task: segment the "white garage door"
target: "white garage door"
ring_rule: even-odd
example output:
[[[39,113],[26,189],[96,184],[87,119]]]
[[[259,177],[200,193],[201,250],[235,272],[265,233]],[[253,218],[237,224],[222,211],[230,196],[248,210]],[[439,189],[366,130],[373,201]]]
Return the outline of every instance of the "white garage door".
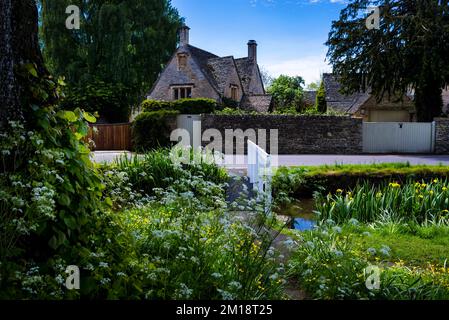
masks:
[[[434,123],[410,123],[388,122],[365,122],[363,125],[363,151],[367,153],[433,153],[434,151],[435,128]]]

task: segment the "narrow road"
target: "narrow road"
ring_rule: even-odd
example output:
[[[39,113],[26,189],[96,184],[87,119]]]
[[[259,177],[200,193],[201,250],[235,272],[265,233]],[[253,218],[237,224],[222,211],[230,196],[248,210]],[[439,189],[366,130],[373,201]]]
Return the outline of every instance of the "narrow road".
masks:
[[[449,155],[280,155],[276,157],[272,156],[273,164],[280,166],[315,166],[322,165],[345,164],[361,164],[384,163],[404,163],[408,162],[413,165],[421,164],[430,165],[449,165]],[[126,155],[132,157],[132,153],[125,151],[98,151],[92,153],[92,159],[96,162],[111,162],[118,157]],[[220,164],[230,169],[242,169],[246,168],[247,156],[225,156],[224,163]]]

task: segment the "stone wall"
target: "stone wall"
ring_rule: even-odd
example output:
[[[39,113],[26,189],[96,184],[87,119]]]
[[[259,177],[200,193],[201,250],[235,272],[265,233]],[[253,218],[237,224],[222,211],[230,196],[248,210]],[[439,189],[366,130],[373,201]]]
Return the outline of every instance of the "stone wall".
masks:
[[[278,154],[361,154],[363,149],[362,142],[363,129],[362,120],[348,117],[326,116],[302,116],[280,115],[247,115],[243,116],[225,115],[202,115],[202,133],[209,129],[214,129],[219,130],[224,140],[229,145],[233,137],[229,135],[230,131],[238,129],[245,131],[249,129],[254,129],[256,133],[260,129],[265,129],[267,138],[266,150],[270,153],[270,129],[278,129]],[[227,130],[229,136],[225,139]],[[204,146],[209,143],[203,141]],[[223,146],[223,152],[226,146]]]
[[[449,154],[449,118],[436,118],[434,119],[435,123],[435,127],[436,129],[435,136],[435,153],[438,154]]]

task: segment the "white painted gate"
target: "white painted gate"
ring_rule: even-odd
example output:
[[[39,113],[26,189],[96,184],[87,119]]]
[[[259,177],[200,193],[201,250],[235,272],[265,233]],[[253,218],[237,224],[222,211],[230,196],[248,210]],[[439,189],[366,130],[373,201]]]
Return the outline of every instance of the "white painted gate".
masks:
[[[265,208],[268,209],[270,208],[272,199],[271,192],[271,182],[272,174],[271,157],[265,151],[252,141],[248,140],[248,176],[250,181],[253,185],[253,189],[258,193],[259,200],[265,200]]]
[[[189,145],[192,146],[201,146],[201,115],[193,115],[183,114],[177,116],[177,128],[180,129],[184,129],[188,132],[190,137],[190,141]]]
[[[435,123],[410,123],[388,122],[363,122],[363,151],[367,153],[434,153],[435,137]]]

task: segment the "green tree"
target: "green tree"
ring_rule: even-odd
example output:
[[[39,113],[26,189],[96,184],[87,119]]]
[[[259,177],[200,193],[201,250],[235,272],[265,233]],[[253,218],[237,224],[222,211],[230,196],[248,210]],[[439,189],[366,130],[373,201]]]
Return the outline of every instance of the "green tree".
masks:
[[[1,0],[0,6],[0,209],[0,299],[54,299],[83,297],[91,299],[108,298],[131,298],[141,294],[142,290],[138,285],[130,287],[120,285],[122,279],[110,279],[109,287],[95,284],[95,279],[103,279],[122,271],[126,272],[129,266],[123,257],[128,251],[129,238],[119,230],[114,215],[108,214],[109,198],[103,198],[104,185],[95,165],[91,162],[88,147],[83,141],[88,131],[87,121],[96,121],[92,115],[81,110],[67,111],[60,109],[59,102],[61,81],[56,81],[46,69],[38,41],[38,14],[35,0]],[[65,268],[69,265],[78,265],[82,271],[82,284],[80,290],[60,290],[65,275]],[[114,268],[109,271],[81,269],[86,263],[95,264],[94,260],[100,253],[104,262]]]
[[[307,85],[306,90],[311,91],[315,91],[319,90],[321,81],[317,80],[319,81],[312,82]]]
[[[78,94],[84,91],[90,85],[97,83],[105,83],[113,91],[126,92],[127,101],[122,101],[124,109],[132,104],[136,104],[149,89],[156,79],[164,64],[170,57],[176,47],[177,39],[177,30],[182,22],[176,9],[171,6],[170,0],[41,0],[41,32],[43,43],[43,52],[49,68],[54,75],[65,77],[69,90],[67,95]],[[80,29],[69,30],[64,26],[68,15],[65,8],[70,5],[77,5],[80,10]],[[75,97],[74,99],[86,100],[85,97]],[[90,103],[94,104],[96,99],[89,99]],[[98,110],[108,116],[108,111]]]
[[[324,81],[321,81],[321,83],[317,92],[316,99],[316,108],[318,112],[322,113],[326,113],[327,111],[326,92],[325,90]]]
[[[267,91],[273,96],[277,110],[278,109],[294,108],[298,111],[301,111],[303,107],[303,90],[304,82],[303,78],[298,76],[294,77],[282,75],[277,78],[273,80],[271,85]]]
[[[332,27],[327,44],[329,48],[328,57],[330,62],[333,66],[334,73],[338,75],[344,92],[351,93],[361,90],[371,90],[379,101],[383,96],[394,97],[401,96],[412,88],[415,94],[415,102],[419,121],[430,121],[441,113],[442,103],[441,95],[442,89],[449,81],[449,5],[447,1],[427,0],[354,0],[341,12],[339,20],[332,23]],[[367,16],[362,14],[367,8],[374,5],[380,7],[380,28],[369,30],[366,25]]]

